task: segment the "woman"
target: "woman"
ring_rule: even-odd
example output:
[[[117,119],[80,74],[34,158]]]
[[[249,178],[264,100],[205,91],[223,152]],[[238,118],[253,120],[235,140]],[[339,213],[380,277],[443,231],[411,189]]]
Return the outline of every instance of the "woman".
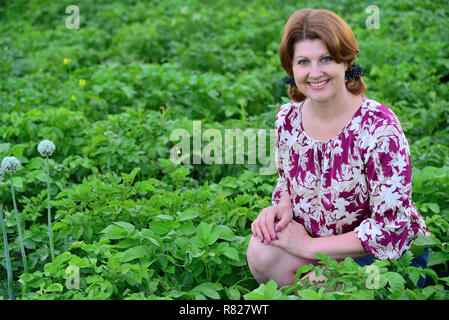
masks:
[[[252,224],[252,237],[249,244],[247,257],[250,270],[260,284],[272,278],[281,286],[293,284],[297,269],[304,264],[318,264],[315,253],[320,252],[336,259],[353,258],[362,265],[369,263],[371,258],[386,259],[397,259],[407,250],[418,235],[430,235],[424,220],[418,212],[411,198],[411,170],[409,146],[398,119],[389,108],[365,96],[366,87],[362,79],[363,69],[353,63],[359,51],[358,44],[350,27],[338,16],[331,11],[319,9],[303,9],[294,13],[287,21],[279,50],[280,59],[283,67],[289,76],[284,80],[289,83],[288,94],[293,101],[280,107],[275,118],[277,158],[279,177],[272,196],[272,206],[264,209]],[[313,272],[306,275],[310,279],[315,279]]]

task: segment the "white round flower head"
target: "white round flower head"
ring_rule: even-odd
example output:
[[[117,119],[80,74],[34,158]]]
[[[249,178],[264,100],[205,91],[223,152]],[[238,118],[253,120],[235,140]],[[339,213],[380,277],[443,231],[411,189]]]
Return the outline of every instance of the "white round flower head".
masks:
[[[2,161],[1,166],[2,170],[8,172],[12,174],[13,173],[20,167],[20,163],[18,159],[12,156],[10,157],[5,157]]]
[[[3,169],[0,168],[0,183],[2,181],[4,176],[4,172]]]
[[[55,145],[52,141],[48,140],[44,140],[40,142],[38,146],[38,150],[42,157],[51,156],[55,150]]]

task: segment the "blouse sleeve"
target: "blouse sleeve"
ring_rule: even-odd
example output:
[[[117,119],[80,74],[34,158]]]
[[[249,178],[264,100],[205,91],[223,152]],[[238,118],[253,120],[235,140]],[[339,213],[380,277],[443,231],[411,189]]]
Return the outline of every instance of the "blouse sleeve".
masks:
[[[281,112],[277,112],[275,123],[276,143],[275,156],[277,168],[279,175],[277,180],[277,184],[274,189],[272,195],[272,205],[274,206],[278,205],[281,197],[284,192],[288,191],[287,181],[284,173],[284,169],[282,159],[282,155],[280,151],[280,138],[282,127],[282,121],[280,121],[282,116]]]
[[[413,206],[411,195],[411,167],[409,146],[399,122],[391,121],[377,129],[372,144],[367,150],[365,166],[371,216],[366,218],[355,230],[355,235],[360,239],[365,250],[378,259],[398,259],[404,251],[408,249],[416,236],[416,231],[411,224],[411,218]]]

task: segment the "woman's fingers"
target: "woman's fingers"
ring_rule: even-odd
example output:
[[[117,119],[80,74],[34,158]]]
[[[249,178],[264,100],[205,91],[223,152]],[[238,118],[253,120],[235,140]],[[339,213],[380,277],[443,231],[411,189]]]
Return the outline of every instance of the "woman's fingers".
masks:
[[[273,207],[270,207],[263,210],[263,215],[261,216],[260,225],[264,241],[268,243],[275,238],[274,224],[275,214]]]
[[[275,230],[276,232],[280,231],[293,219],[286,215],[283,215],[279,222],[276,224],[276,228]]]
[[[263,241],[263,236],[260,227],[259,222],[261,221],[258,219],[256,219],[252,224],[253,235],[256,237],[257,237],[261,240],[259,241]]]
[[[288,223],[292,221],[293,215],[293,211],[292,213],[291,209],[284,209],[276,211],[278,212],[276,216],[279,220],[276,225],[275,230],[276,232],[281,231],[284,227],[288,225]]]
[[[271,241],[276,239],[276,232],[281,230],[291,221],[292,217],[292,212],[278,207],[268,207],[263,209],[255,221],[251,225],[253,236],[257,237],[263,242],[268,243]],[[275,223],[276,220],[280,220],[279,221]]]

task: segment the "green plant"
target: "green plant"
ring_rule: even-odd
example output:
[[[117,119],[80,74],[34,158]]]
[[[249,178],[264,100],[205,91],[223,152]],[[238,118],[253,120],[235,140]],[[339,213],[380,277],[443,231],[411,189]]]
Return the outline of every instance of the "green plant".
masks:
[[[27,274],[29,272],[27,259],[24,247],[23,240],[22,230],[20,221],[20,217],[17,208],[15,197],[13,177],[14,172],[20,167],[20,162],[14,157],[7,157],[2,160],[1,167],[4,172],[8,172],[11,178],[10,180],[11,194],[13,202],[16,219],[16,223],[19,237],[20,248],[22,256],[23,266]]]
[[[55,146],[54,143],[48,140],[44,140],[39,143],[38,147],[38,151],[41,155],[41,156],[46,158],[46,162],[47,184],[47,206],[48,212],[47,216],[48,224],[48,234],[50,246],[51,258],[53,261],[55,257],[53,239],[52,221],[51,214],[50,191],[50,169],[48,159],[48,157],[52,155],[55,150]]]
[[[15,298],[14,289],[13,276],[11,264],[11,259],[10,259],[8,242],[7,233],[3,216],[3,211],[1,205],[0,207],[0,214],[1,226],[3,237],[4,243],[5,261],[7,272],[7,278],[8,286],[9,298],[12,300],[16,299]],[[0,171],[0,175],[1,177],[1,173]]]

